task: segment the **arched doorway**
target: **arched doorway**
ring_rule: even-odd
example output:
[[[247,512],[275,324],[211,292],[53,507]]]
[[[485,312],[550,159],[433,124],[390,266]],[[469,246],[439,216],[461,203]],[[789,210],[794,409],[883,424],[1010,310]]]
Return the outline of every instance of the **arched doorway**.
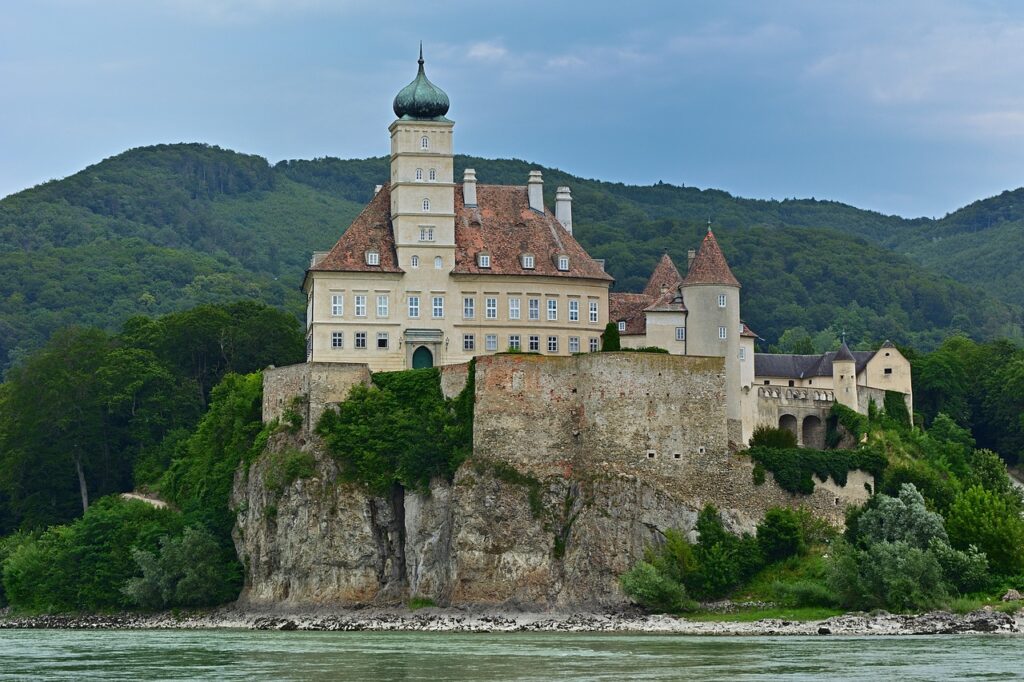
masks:
[[[818,449],[824,449],[825,443],[825,430],[822,421],[818,416],[811,415],[804,418],[803,423],[803,443],[804,447]]]
[[[412,369],[418,369],[429,368],[433,367],[433,353],[425,346],[419,346],[414,352],[412,358]]]
[[[780,416],[779,423],[779,428],[790,431],[799,440],[798,422],[795,416],[787,414]]]

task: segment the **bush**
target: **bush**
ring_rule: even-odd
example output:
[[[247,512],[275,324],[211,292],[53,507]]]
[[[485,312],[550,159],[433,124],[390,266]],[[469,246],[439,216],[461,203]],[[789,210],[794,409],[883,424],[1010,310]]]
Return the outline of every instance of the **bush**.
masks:
[[[1018,507],[1010,497],[986,490],[979,486],[974,486],[957,496],[946,517],[946,524],[951,545],[962,550],[974,545],[986,555],[993,571],[1001,575],[1010,576],[1024,573],[1024,524]]]
[[[637,603],[651,610],[672,613],[678,613],[694,607],[692,601],[687,599],[686,592],[682,585],[661,573],[656,567],[644,561],[639,563],[620,577],[620,584],[624,592]]]
[[[830,415],[836,418],[837,423],[843,427],[851,436],[855,442],[860,442],[869,429],[869,421],[867,417],[848,407],[837,402],[834,402],[830,410]]]
[[[873,544],[866,549],[860,549],[841,543],[834,550],[828,585],[842,607],[866,610],[885,608],[901,611],[936,608],[948,598],[942,567],[933,553],[902,541],[894,542],[883,541]]]
[[[622,348],[618,349],[623,352],[651,353],[658,354],[669,354],[668,350],[660,347],[652,346],[641,346],[643,347],[631,348]]]
[[[775,507],[767,511],[763,520],[757,527],[757,540],[765,560],[769,562],[779,561],[792,556],[804,554],[807,548],[802,529],[802,520],[799,514],[791,509],[780,507]]]
[[[601,352],[606,352],[617,351],[621,350],[621,345],[619,332],[617,323],[613,322],[609,322],[606,326],[602,338]]]
[[[908,460],[893,464],[886,468],[877,485],[877,492],[890,496],[897,496],[903,485],[911,484],[920,492],[932,508],[940,512],[945,512],[952,503],[957,493],[958,486],[955,480],[937,470],[936,468],[921,460]]]
[[[797,607],[834,607],[838,606],[837,598],[827,585],[820,581],[805,579],[800,579],[789,582],[777,581],[771,585],[772,594],[778,602]]]
[[[944,576],[949,583],[962,593],[968,593],[983,589],[991,582],[988,571],[988,561],[985,554],[972,545],[965,551],[956,550],[946,543],[939,540],[933,540],[929,547],[930,552],[935,556],[943,570]]]
[[[942,518],[939,514],[927,510],[924,499],[912,484],[905,484],[901,487],[899,497],[880,496],[876,503],[857,518],[857,542],[863,546],[868,546],[882,542],[904,542],[914,547],[925,549],[935,540],[946,541],[947,537]]]
[[[749,443],[750,447],[761,447],[779,449],[795,449],[798,445],[797,436],[791,431],[787,429],[770,427],[762,425],[755,428]]]
[[[130,601],[144,608],[164,608],[174,606],[194,607],[214,605],[232,600],[237,594],[236,588],[238,564],[225,554],[214,536],[203,527],[188,527],[180,537],[162,537],[159,553],[138,549],[133,550],[133,557],[143,576],[129,579],[124,586],[124,593]]]

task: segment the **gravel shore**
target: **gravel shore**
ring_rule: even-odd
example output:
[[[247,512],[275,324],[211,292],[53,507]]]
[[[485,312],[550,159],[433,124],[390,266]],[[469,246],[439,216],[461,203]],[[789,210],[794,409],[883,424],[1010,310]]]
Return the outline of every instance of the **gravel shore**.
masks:
[[[934,612],[918,615],[873,614],[849,614],[818,621],[790,621],[771,619],[748,622],[705,622],[667,616],[632,614],[468,612],[434,608],[421,609],[416,611],[367,609],[347,611],[287,612],[262,613],[228,608],[203,613],[140,615],[129,614],[74,616],[49,615],[23,618],[0,615],[0,629],[18,628],[105,629],[200,629],[227,628],[261,630],[348,631],[521,632],[632,632],[735,636],[796,635],[915,635],[976,633],[1017,634],[1024,632],[1024,613],[1013,616],[986,608],[972,613],[958,615],[947,612]]]

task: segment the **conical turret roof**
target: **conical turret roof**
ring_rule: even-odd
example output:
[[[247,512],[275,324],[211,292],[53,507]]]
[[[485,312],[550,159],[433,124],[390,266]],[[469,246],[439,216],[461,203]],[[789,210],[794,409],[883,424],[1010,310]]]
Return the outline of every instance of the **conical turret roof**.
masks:
[[[844,339],[841,345],[841,347],[834,357],[832,362],[856,362],[856,360]]]
[[[394,99],[393,108],[395,115],[401,119],[436,119],[443,118],[449,109],[450,103],[446,93],[428,80],[425,74],[423,54],[421,44],[418,62],[418,72],[416,78],[399,92]]]
[[[643,292],[647,296],[657,297],[663,295],[662,287],[668,289],[672,289],[676,287],[682,282],[683,278],[674,264],[667,251],[662,256],[651,276]]]
[[[732,273],[713,233],[709,228],[698,252],[683,282],[684,285],[705,284],[716,284],[740,287],[741,285]]]

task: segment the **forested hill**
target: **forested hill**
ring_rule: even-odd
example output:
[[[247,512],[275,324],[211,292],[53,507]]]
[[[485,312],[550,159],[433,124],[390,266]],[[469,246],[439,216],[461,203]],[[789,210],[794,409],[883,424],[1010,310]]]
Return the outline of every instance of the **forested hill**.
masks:
[[[181,310],[199,303],[256,298],[302,315],[303,303],[298,287],[311,251],[329,248],[388,174],[386,159],[289,161],[272,166],[263,159],[194,143],[136,148],[61,179],[0,199],[0,364],[6,365],[40,344],[57,328],[74,324],[117,329],[128,316]],[[549,205],[557,184],[573,187],[575,235],[594,257],[605,258],[619,290],[638,290],[664,249],[683,264],[686,250],[698,244],[709,216],[743,287],[744,318],[772,344],[785,330],[800,326],[827,339],[843,328],[854,342],[871,343],[887,338],[927,349],[956,329],[980,339],[1019,335],[1022,287],[1014,288],[1019,268],[1001,245],[1020,223],[1024,200],[1014,205],[1012,193],[970,206],[941,220],[905,220],[822,200],[761,201],[735,198],[725,192],[663,185],[639,187],[576,178],[555,169],[544,169]],[[457,156],[456,177],[471,165],[482,183],[523,184],[532,165],[518,160],[490,160]],[[966,237],[974,261],[968,263],[950,249]],[[937,268],[933,271],[883,247],[904,252]],[[942,272],[982,286],[964,286]]]

